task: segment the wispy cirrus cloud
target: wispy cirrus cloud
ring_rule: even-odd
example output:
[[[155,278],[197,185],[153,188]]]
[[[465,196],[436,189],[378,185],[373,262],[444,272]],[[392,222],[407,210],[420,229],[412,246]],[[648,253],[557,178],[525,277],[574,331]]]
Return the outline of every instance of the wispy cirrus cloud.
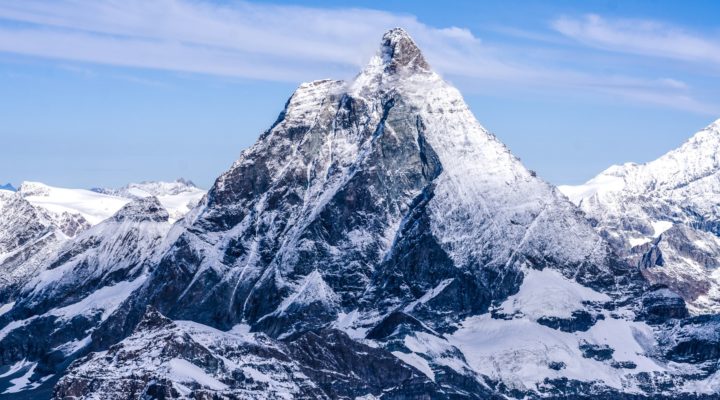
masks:
[[[59,0],[51,2],[36,0],[10,0],[0,3],[0,52],[107,65],[291,82],[327,77],[347,78],[355,74],[374,52],[382,32],[397,25],[406,28],[420,45],[433,66],[441,73],[471,90],[537,89],[619,97],[629,101],[653,104],[704,113],[718,112],[717,107],[694,98],[691,89],[682,80],[629,73],[606,73],[596,69],[565,65],[562,59],[575,58],[569,52],[555,59],[531,59],[526,52],[483,41],[469,30],[459,27],[435,27],[422,23],[415,16],[368,9],[322,8],[260,4],[242,1],[218,3],[188,0],[99,0],[91,2],[76,0]],[[594,45],[620,39],[608,34],[594,33],[607,24],[599,16],[579,20],[559,19],[552,24],[558,32]],[[535,34],[546,38],[552,31]]]
[[[552,26],[556,31],[568,37],[589,45],[608,50],[650,56],[689,61],[711,62],[720,65],[720,37],[713,38],[691,33],[678,27],[651,20],[623,19],[614,19],[610,20],[594,14],[589,14],[579,18],[561,17],[552,22]]]
[[[0,51],[121,66],[162,69],[262,79],[295,81],[306,78],[311,73],[356,71],[372,54],[383,31],[396,26],[406,27],[439,59],[453,59],[461,47],[474,44],[477,40],[469,31],[457,27],[433,28],[418,22],[415,17],[365,9],[330,9],[254,4],[241,1],[225,4],[196,1],[171,0],[151,1],[130,0],[124,1],[102,0],[91,2],[64,0],[49,2],[29,0],[4,2],[0,6],[0,18],[23,24],[0,27]]]

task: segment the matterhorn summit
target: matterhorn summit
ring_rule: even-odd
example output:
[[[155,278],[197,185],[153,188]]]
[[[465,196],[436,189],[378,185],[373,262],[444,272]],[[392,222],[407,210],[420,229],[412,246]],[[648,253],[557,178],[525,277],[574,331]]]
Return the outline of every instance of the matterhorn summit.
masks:
[[[0,361],[10,374],[1,376],[14,391],[53,393],[53,398],[365,398],[643,398],[699,398],[717,391],[717,321],[691,316],[682,297],[670,287],[654,285],[561,192],[532,173],[497,138],[478,123],[459,92],[433,71],[412,38],[399,27],[384,34],[379,51],[352,81],[322,80],[299,85],[272,126],[219,178],[193,209],[172,225],[160,196],[139,196],[109,218],[68,242],[37,279],[25,285],[0,318]],[[62,334],[35,346],[26,331],[38,325]]]

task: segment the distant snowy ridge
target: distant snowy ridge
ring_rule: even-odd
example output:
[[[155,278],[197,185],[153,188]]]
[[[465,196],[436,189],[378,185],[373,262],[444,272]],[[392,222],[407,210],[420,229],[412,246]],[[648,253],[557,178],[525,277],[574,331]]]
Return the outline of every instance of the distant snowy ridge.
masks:
[[[129,184],[119,189],[75,189],[55,187],[38,182],[23,182],[17,192],[33,205],[42,208],[52,216],[60,216],[64,213],[82,216],[90,225],[94,225],[110,217],[124,205],[133,199],[155,196],[168,211],[172,222],[180,219],[191,209],[198,204],[207,191],[198,188],[190,181],[179,179],[174,182],[146,182]]]
[[[189,181],[179,180],[175,182],[147,182],[140,184],[131,184],[126,187],[145,188],[145,192],[138,189],[136,195],[119,193],[115,195],[82,189],[59,188],[37,182],[23,182],[17,192],[0,189],[0,305],[14,299],[21,287],[46,268],[47,259],[51,258],[74,238],[79,237],[90,228],[108,220],[135,200],[156,199],[151,193],[159,193],[158,205],[167,216],[169,224],[181,218],[204,196],[205,192],[197,188]],[[106,240],[99,237],[92,240]]]
[[[34,206],[42,208],[52,215],[62,215],[63,213],[78,214],[85,218],[92,226],[108,218],[131,200],[127,198],[107,195],[83,189],[73,189],[56,187],[37,182],[26,182],[21,184],[17,192]]]
[[[118,189],[109,189],[99,188],[91,189],[95,192],[131,199],[152,196],[157,197],[160,202],[169,212],[171,221],[177,220],[181,218],[200,202],[206,191],[199,188],[190,180],[180,178],[173,182],[151,181],[147,181],[139,183],[132,183]]]
[[[610,167],[583,185],[558,187],[593,220],[597,222],[597,229],[635,264],[639,265],[650,281],[670,286],[691,304],[694,311],[702,313],[720,312],[720,119],[695,134],[682,145],[653,161],[644,164],[628,163]]]

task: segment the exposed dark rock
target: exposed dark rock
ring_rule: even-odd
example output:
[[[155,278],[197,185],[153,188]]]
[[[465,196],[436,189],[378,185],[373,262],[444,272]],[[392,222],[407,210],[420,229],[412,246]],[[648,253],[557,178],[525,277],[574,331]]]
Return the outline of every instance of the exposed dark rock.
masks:
[[[684,300],[679,296],[670,290],[666,288],[659,287],[644,294],[641,299],[642,305],[642,312],[644,319],[651,323],[661,323],[671,319],[675,319],[686,318],[689,314]]]
[[[588,343],[582,343],[579,347],[583,354],[583,357],[587,358],[591,358],[600,361],[606,361],[611,359],[614,352],[614,349],[606,345],[600,345]]]
[[[553,370],[559,371],[565,368],[566,366],[567,365],[563,362],[562,362],[553,361],[548,364],[548,368],[552,369]]]
[[[566,332],[571,332],[586,331],[594,325],[596,321],[604,319],[603,314],[591,314],[590,312],[583,310],[577,310],[572,312],[572,318],[542,317],[537,320],[537,323],[548,327]]]
[[[637,364],[631,361],[613,361],[611,364],[612,367],[618,369],[633,369],[637,368]]]

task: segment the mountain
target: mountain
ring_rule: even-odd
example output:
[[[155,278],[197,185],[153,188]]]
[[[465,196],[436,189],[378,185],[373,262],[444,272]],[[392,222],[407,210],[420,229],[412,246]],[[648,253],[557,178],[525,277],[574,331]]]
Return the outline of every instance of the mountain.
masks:
[[[20,288],[41,271],[44,261],[60,248],[62,244],[104,220],[110,218],[124,206],[133,200],[154,196],[170,214],[169,221],[173,222],[181,218],[205,195],[205,191],[197,188],[190,182],[181,179],[175,182],[144,182],[140,184],[129,184],[125,188],[105,193],[80,189],[59,188],[36,182],[23,182],[17,192],[0,190],[0,304],[9,304],[14,298]]]
[[[720,212],[717,199],[720,194],[720,119],[692,136],[685,144],[653,161],[643,164],[630,163],[611,167],[583,185],[561,187],[562,191],[594,221],[599,232],[634,264],[638,265],[650,282],[665,285],[682,295],[695,313],[715,313],[720,311]]]
[[[0,186],[0,190],[10,191],[12,192],[16,191],[15,187],[12,184],[8,183],[7,184],[1,185]]]
[[[562,193],[527,169],[500,141],[477,122],[458,91],[434,73],[413,40],[400,28],[385,33],[378,53],[352,82],[324,80],[302,84],[291,96],[275,123],[218,179],[196,207],[171,227],[159,201],[150,196],[138,199],[107,220],[71,239],[0,317],[0,390],[45,398],[54,382],[53,398],[65,398],[390,398],[613,398],[712,398],[719,389],[720,319],[713,315],[689,316],[685,301],[670,287],[652,284]]]
[[[96,188],[91,190],[63,188],[55,187],[37,182],[23,182],[18,191],[25,199],[35,206],[43,209],[51,216],[61,215],[65,213],[80,216],[86,220],[89,225],[94,225],[110,217],[124,205],[134,199],[155,196],[170,213],[172,221],[180,219],[193,207],[199,202],[206,192],[198,188],[191,182],[181,178],[174,182],[151,181],[139,183],[131,183],[119,189],[100,189]]]
[[[167,212],[153,196],[129,202],[112,216],[63,243],[41,263],[34,276],[23,285],[14,301],[4,308],[0,321],[0,359],[9,369],[0,376],[4,393],[8,394],[30,389],[43,388],[59,378],[58,374],[68,364],[63,360],[70,360],[86,351],[91,342],[91,334],[147,277],[153,256],[162,248],[162,242],[171,226]]]
[[[552,265],[569,276],[588,281],[613,280],[606,262],[608,254],[597,234],[558,191],[532,174],[494,137],[477,123],[458,92],[431,70],[416,46],[403,31],[393,30],[384,37],[381,51],[353,82],[323,80],[300,85],[275,124],[213,185],[206,200],[186,219],[184,231],[155,271],[158,281],[146,290],[158,309],[174,318],[189,318],[227,328],[245,320],[277,336],[287,337],[304,327],[286,324],[305,312],[323,319],[312,324],[331,322],[341,312],[359,310],[358,324],[372,324],[375,318],[412,301],[446,281],[445,290],[438,290],[438,299],[463,292],[474,301],[452,302],[443,310],[424,307],[424,313],[437,314],[434,328],[441,329],[469,314],[486,311],[494,299],[508,297],[522,280],[522,267]]]

